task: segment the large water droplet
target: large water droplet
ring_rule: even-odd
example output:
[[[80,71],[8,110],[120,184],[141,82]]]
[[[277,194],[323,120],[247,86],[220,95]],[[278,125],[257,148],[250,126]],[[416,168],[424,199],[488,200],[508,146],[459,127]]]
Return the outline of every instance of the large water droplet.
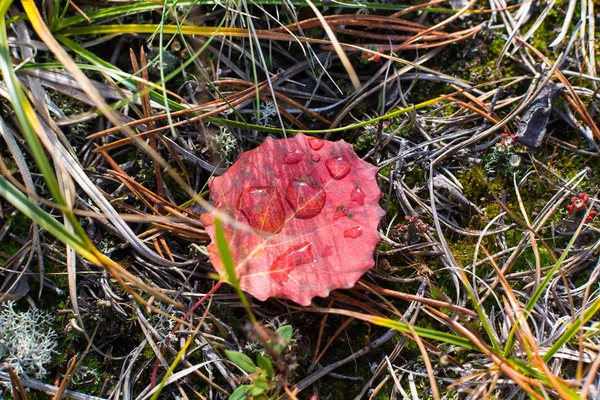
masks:
[[[313,162],[317,163],[319,162],[321,158],[319,154],[313,154],[311,157],[311,159]]]
[[[285,198],[295,213],[295,217],[301,219],[308,219],[316,216],[320,213],[324,206],[326,201],[326,193],[321,183],[317,180],[308,176],[304,176],[296,178],[289,182],[286,192]]]
[[[267,186],[258,186],[254,187],[246,187],[238,199],[237,207],[247,219],[249,225],[255,229],[266,232],[275,233],[279,232],[283,227],[285,220],[285,211],[281,197],[275,188]]]
[[[363,231],[361,227],[359,225],[358,227],[354,227],[349,229],[346,229],[343,233],[344,237],[349,238],[357,238],[362,235]]]
[[[290,272],[299,266],[302,265],[311,263],[315,261],[312,251],[312,243],[308,242],[304,242],[289,249],[275,259],[271,266],[270,271],[271,279],[280,285],[285,285],[288,281]]]
[[[357,184],[354,188],[350,195],[351,200],[355,201],[356,203],[360,205],[364,205],[365,198],[365,194],[360,188]]]
[[[324,140],[316,138],[308,138],[308,142],[310,147],[314,150],[319,150],[324,146],[325,142]]]
[[[351,169],[350,163],[345,155],[329,159],[326,162],[326,166],[329,172],[333,179],[340,180],[347,176]]]
[[[304,152],[303,154],[300,150],[296,150],[289,153],[285,156],[283,160],[284,164],[291,165],[297,164],[302,161],[304,157]]]

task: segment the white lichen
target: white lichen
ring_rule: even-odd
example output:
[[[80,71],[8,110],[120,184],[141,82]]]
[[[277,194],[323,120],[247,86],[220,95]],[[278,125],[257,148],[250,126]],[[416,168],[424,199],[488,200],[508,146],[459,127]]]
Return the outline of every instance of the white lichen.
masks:
[[[50,363],[57,344],[57,335],[51,327],[51,316],[47,313],[37,310],[32,310],[20,312],[14,310],[15,303],[9,300],[0,310],[0,364],[7,364],[20,376],[41,379],[47,374],[46,366]]]
[[[175,323],[174,319],[168,317],[162,314],[158,314],[158,313],[153,315],[151,319],[151,323],[154,328],[164,339],[175,340],[176,336],[172,332],[175,327]],[[171,313],[173,310],[167,310],[167,313]]]
[[[254,123],[263,126],[269,126],[272,122],[275,116],[277,116],[278,110],[276,105],[272,102],[262,102],[260,108],[258,115],[254,115],[253,118]]]
[[[237,139],[234,134],[229,131],[226,127],[221,127],[219,133],[214,139],[215,147],[222,161],[228,166],[232,164],[234,160],[237,147]]]

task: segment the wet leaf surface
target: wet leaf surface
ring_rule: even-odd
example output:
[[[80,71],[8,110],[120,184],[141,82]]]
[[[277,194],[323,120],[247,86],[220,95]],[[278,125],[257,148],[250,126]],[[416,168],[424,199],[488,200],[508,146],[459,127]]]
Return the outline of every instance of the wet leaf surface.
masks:
[[[362,274],[374,265],[373,250],[379,239],[377,227],[384,212],[378,204],[381,194],[375,178],[377,168],[359,159],[349,144],[343,141],[332,142],[299,134],[293,138],[278,140],[269,138],[259,147],[241,155],[237,161],[225,174],[210,181],[211,196],[216,208],[232,217],[237,223],[224,223],[224,229],[232,254],[242,289],[262,301],[270,297],[286,298],[307,306],[315,296],[326,297],[332,289],[352,287]],[[216,246],[211,243],[208,248],[212,263],[221,276],[225,275]],[[214,228],[211,215],[204,215],[202,219],[209,234],[214,242]]]

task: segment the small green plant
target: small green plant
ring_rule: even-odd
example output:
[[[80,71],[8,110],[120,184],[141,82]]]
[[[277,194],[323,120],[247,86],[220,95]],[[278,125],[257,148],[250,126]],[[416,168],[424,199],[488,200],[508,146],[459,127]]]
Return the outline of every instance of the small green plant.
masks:
[[[577,219],[581,219],[585,214],[586,206],[589,200],[589,195],[582,193],[576,197],[572,197],[570,204],[566,206],[569,215]],[[596,216],[598,214],[596,210],[591,210],[586,218],[586,222],[592,222]]]
[[[368,131],[357,138],[356,142],[353,147],[357,150],[365,150],[370,149],[374,147],[377,141],[377,136],[375,127]]]
[[[422,234],[428,232],[430,229],[429,225],[423,222],[418,215],[413,216],[405,216],[405,224],[398,224],[392,229],[390,233],[390,237],[399,242],[404,243],[411,244],[418,243]]]
[[[495,177],[499,175],[504,177],[509,176],[516,172],[521,163],[521,158],[514,152],[515,134],[502,134],[502,140],[494,146],[493,152],[486,157],[484,167],[488,180],[493,181]]]
[[[361,56],[360,60],[361,64],[367,64],[372,62],[375,63],[379,63],[382,57],[378,54],[373,53],[369,51],[367,50],[371,50],[378,52],[380,51],[379,47],[375,45],[369,45],[365,47],[369,49],[364,51],[361,54]]]
[[[281,325],[274,333],[271,339],[267,340],[266,345],[269,351],[256,355],[256,363],[248,356],[242,352],[225,350],[228,359],[250,375],[252,383],[241,385],[230,395],[229,400],[260,399],[273,399],[278,398],[282,387],[286,380],[289,368],[274,368],[272,360],[264,354],[269,353],[272,357],[281,359],[293,342],[293,328],[289,325]]]

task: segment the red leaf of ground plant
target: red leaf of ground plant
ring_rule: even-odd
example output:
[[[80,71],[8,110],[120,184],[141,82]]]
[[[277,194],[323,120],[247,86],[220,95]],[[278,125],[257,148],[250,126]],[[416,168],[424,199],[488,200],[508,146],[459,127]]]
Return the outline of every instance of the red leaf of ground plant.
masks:
[[[362,274],[374,265],[373,251],[380,238],[376,228],[384,212],[378,204],[381,194],[375,179],[377,168],[359,159],[349,144],[343,141],[331,142],[299,134],[293,138],[278,140],[269,138],[256,149],[243,153],[225,174],[210,181],[211,196],[217,209],[242,224],[228,224],[224,220],[224,229],[242,289],[262,301],[270,297],[286,298],[308,306],[314,296],[326,297],[334,289],[352,287]],[[215,233],[212,214],[205,214],[202,219],[213,242],[208,247],[211,262],[222,277],[226,275],[215,245]]]

